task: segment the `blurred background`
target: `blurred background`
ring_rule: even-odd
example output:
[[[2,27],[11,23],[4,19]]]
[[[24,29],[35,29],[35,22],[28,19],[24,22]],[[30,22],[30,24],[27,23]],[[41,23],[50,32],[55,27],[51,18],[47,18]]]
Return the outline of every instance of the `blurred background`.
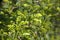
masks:
[[[60,0],[0,0],[0,40],[60,40]]]

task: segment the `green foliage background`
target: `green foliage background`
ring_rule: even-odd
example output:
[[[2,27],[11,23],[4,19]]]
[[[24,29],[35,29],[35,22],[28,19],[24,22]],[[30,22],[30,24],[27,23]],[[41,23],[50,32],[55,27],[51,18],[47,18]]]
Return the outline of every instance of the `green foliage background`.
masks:
[[[60,38],[60,0],[4,0],[0,2],[0,40],[60,40],[59,36]]]

